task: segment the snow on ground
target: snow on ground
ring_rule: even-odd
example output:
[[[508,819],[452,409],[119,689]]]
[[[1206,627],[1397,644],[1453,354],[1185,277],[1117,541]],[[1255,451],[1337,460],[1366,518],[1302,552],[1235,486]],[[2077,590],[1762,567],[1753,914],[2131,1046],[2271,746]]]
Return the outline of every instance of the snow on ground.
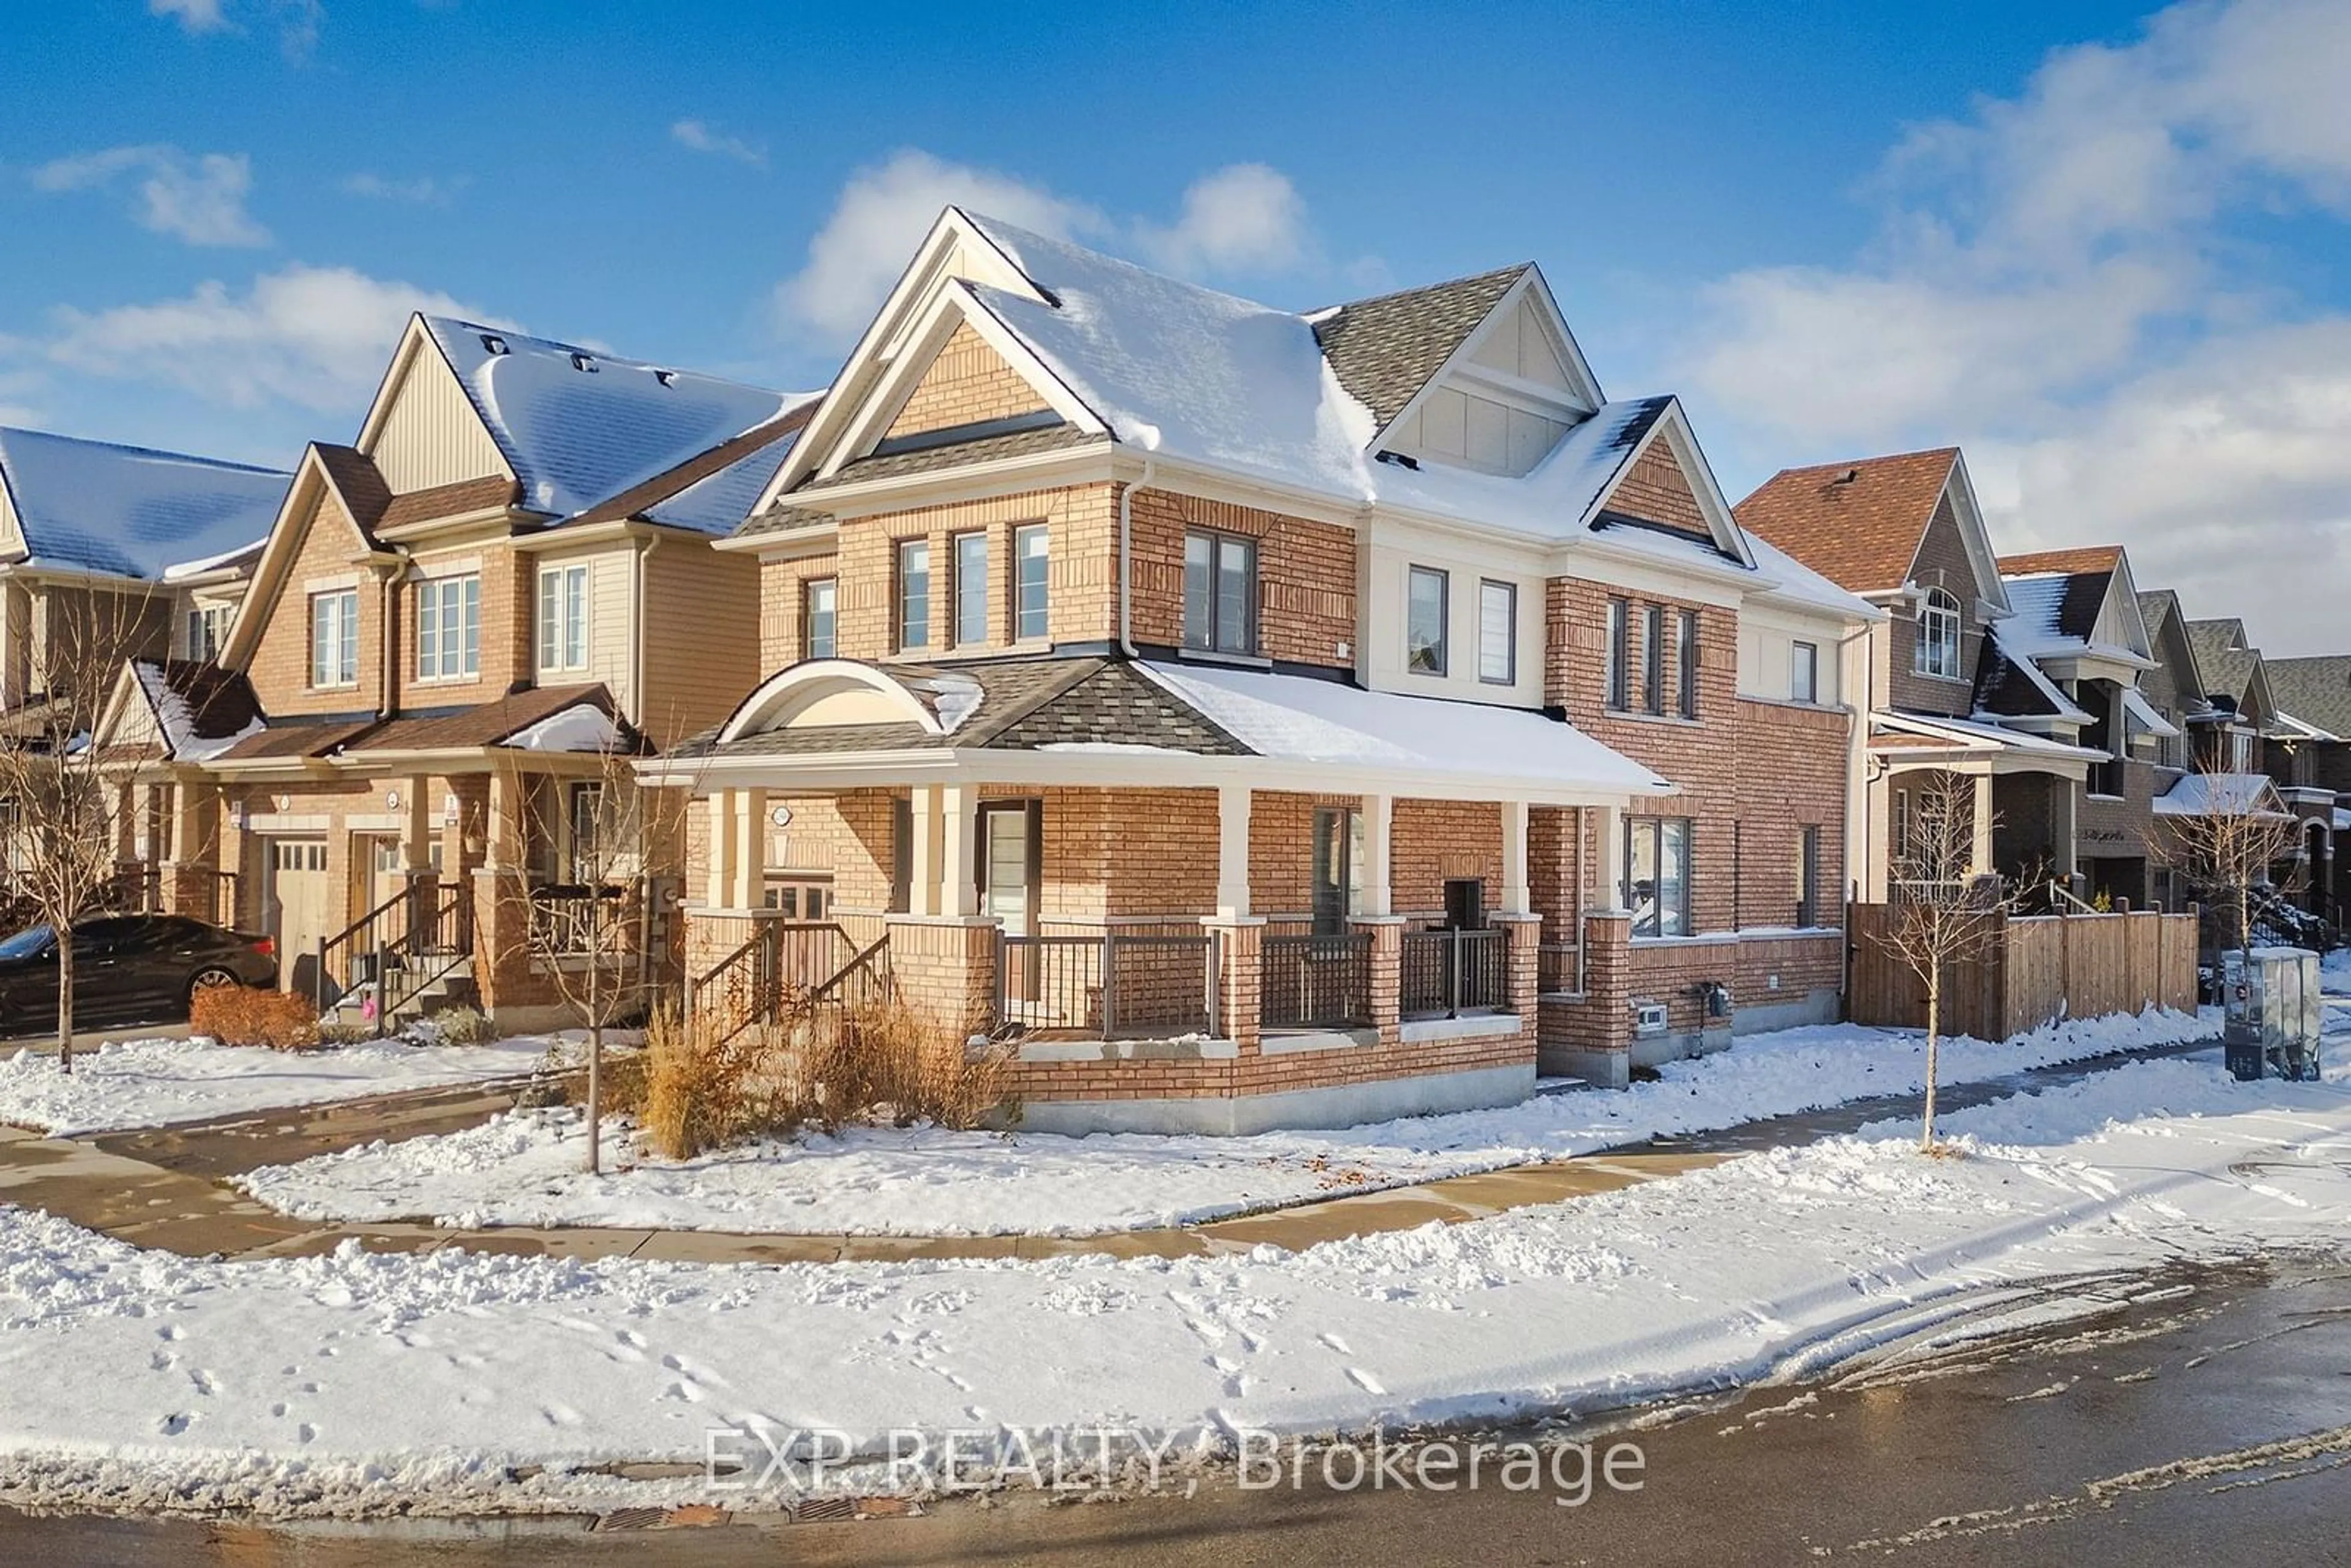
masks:
[[[1336,1131],[1229,1137],[1099,1134],[1085,1137],[866,1128],[667,1163],[637,1153],[635,1166],[593,1179],[582,1174],[585,1120],[570,1110],[519,1111],[455,1134],[362,1146],[250,1173],[239,1182],[256,1199],[304,1218],[361,1220],[432,1218],[457,1225],[559,1225],[825,1234],[1085,1234],[1191,1223],[1231,1213],[1582,1154],[1664,1134],[1687,1133],[1924,1087],[1920,1038],[1842,1024],[1745,1037],[1726,1052],[1667,1066],[1660,1080],[1623,1092],[1552,1094],[1503,1109],[1402,1120]],[[2210,1038],[2214,1023],[2174,1014],[2066,1022],[1998,1046],[1964,1039],[1943,1043],[1939,1078],[1963,1082],[2125,1049]],[[631,1148],[624,1124],[611,1123],[608,1148]]]
[[[1238,1427],[1307,1432],[1605,1409],[1673,1391],[1806,1369],[1987,1305],[2127,1295],[2131,1272],[2179,1260],[2286,1248],[2345,1249],[2341,1218],[2351,1199],[2351,1084],[2338,1062],[2325,1083],[2231,1082],[2213,1052],[2111,1070],[2078,1085],[1953,1114],[1965,1157],[1921,1156],[1914,1124],[1742,1158],[1682,1177],[1468,1223],[1238,1255],[1117,1260],[1103,1257],[767,1267],[517,1258],[459,1251],[226,1262],[143,1252],[35,1212],[0,1211],[0,1502],[351,1512],[546,1507],[612,1495],[616,1483],[570,1470],[625,1458],[700,1461],[714,1429],[839,1429],[865,1454],[883,1453],[890,1427],[1076,1434],[1102,1424],[1221,1448]],[[678,1501],[705,1489],[688,1479],[631,1487],[632,1501]],[[733,1506],[789,1500],[782,1491],[714,1494]],[[505,1467],[538,1464],[547,1475],[509,1482]]]
[[[528,1073],[546,1056],[549,1037],[520,1037],[484,1046],[417,1046],[396,1040],[360,1043],[299,1052],[225,1046],[200,1036],[188,1040],[152,1039],[109,1043],[76,1054],[70,1076],[61,1072],[56,1056],[26,1050],[0,1061],[0,1122],[62,1135],[148,1127]]]

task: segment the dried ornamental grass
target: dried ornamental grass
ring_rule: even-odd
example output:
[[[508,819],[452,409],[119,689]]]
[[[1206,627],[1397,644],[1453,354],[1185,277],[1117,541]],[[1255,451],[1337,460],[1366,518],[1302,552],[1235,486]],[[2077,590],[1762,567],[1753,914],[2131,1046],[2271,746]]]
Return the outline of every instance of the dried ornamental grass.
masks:
[[[197,990],[193,998],[190,1019],[191,1031],[235,1046],[261,1046],[280,1050],[309,1050],[320,1044],[319,1022],[314,1008],[307,999],[290,993],[259,988],[223,987]]]

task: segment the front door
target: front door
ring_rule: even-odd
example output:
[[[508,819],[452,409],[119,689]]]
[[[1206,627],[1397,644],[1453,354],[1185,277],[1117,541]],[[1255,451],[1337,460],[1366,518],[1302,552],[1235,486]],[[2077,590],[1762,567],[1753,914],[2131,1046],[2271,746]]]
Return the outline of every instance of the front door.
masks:
[[[269,886],[266,894],[267,928],[276,941],[282,982],[298,990],[315,989],[319,946],[328,935],[329,895],[325,840],[280,838],[269,841]]]
[[[981,806],[978,873],[981,914],[999,922],[1002,934],[1010,939],[1035,936],[1037,802],[1005,802]],[[1033,947],[1015,946],[1006,949],[1003,982],[1007,1002],[1029,1001],[1035,998],[1039,975],[1038,955]]]
[[[403,893],[408,883],[403,869],[401,840],[393,834],[369,835],[357,848],[364,851],[363,856],[354,856],[367,870],[367,879],[363,887],[361,906],[352,912],[353,918],[381,907]],[[394,932],[400,928],[396,922],[385,929]]]

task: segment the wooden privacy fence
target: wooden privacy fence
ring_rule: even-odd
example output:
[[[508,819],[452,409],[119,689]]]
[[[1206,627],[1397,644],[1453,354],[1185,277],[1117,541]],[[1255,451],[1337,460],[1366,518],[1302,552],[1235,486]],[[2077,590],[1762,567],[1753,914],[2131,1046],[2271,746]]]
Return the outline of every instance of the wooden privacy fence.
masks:
[[[2153,1005],[2192,1012],[2198,1001],[2198,915],[2125,914],[1992,917],[1970,953],[1946,968],[1941,1022],[1942,1032],[2000,1041],[2061,1019],[2139,1012]],[[1899,912],[1884,904],[1854,904],[1849,910],[1848,939],[1852,946],[1847,1012],[1854,1022],[1897,1028],[1924,1028],[1926,1021],[1925,981],[1887,945]]]

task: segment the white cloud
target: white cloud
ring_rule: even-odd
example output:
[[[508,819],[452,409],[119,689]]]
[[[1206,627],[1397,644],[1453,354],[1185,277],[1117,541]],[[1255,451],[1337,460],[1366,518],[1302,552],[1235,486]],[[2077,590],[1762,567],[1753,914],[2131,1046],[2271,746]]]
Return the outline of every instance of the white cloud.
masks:
[[[251,160],[245,154],[205,153],[193,156],[170,144],[119,147],[56,160],[35,170],[31,180],[39,190],[60,192],[110,186],[126,172],[138,176],[132,215],[145,227],[200,246],[258,246],[269,243],[271,235],[244,210],[252,183]]]
[[[2327,625],[2323,577],[2299,568],[2341,559],[2331,539],[2351,522],[2351,322],[2234,281],[2250,243],[2232,220],[2247,211],[2351,214],[2351,117],[2343,113],[2340,61],[2351,57],[2351,9],[2333,0],[2191,0],[2151,17],[2138,40],[2055,50],[2016,99],[1983,100],[1967,119],[1913,128],[1889,153],[1869,192],[1886,205],[1876,238],[1848,265],[1749,269],[1705,289],[1681,368],[1732,422],[1730,446],[1771,466],[1955,440],[1964,445],[2003,549],[2119,539],[2131,548],[2143,584],[2180,586],[2196,613],[2256,613],[2280,622],[2280,643]]]
[[[1286,175],[1262,163],[1238,164],[1213,171],[1191,183],[1172,225],[1141,218],[1123,219],[1016,176],[948,162],[910,148],[852,176],[810,246],[808,263],[775,292],[778,317],[787,326],[832,340],[846,340],[865,326],[944,206],[959,205],[1051,237],[1080,241],[1134,255],[1149,264],[1185,276],[1255,275],[1325,270],[1302,199]]]
[[[681,119],[670,127],[671,139],[680,145],[694,151],[730,158],[752,166],[764,168],[768,161],[764,147],[755,146],[737,137],[725,133],[699,120]]]
[[[402,282],[378,280],[346,267],[315,267],[297,263],[258,277],[241,294],[216,281],[204,283],[184,298],[90,312],[63,310],[44,351],[51,361],[74,371],[172,387],[246,408],[279,402],[325,413],[346,413],[370,395],[410,313],[419,310],[506,325],[442,293]]]
[[[1179,220],[1170,228],[1138,223],[1137,236],[1145,255],[1157,266],[1180,274],[1221,273],[1270,274],[1288,271],[1305,263],[1312,248],[1304,202],[1288,177],[1262,162],[1230,165],[1201,177],[1186,189]]]
[[[367,198],[423,205],[446,206],[469,182],[466,176],[394,179],[364,172],[346,176],[339,184],[344,193]]]
[[[227,26],[222,10],[222,0],[148,0],[148,10],[154,16],[176,16],[184,29],[192,32],[216,31]]]

